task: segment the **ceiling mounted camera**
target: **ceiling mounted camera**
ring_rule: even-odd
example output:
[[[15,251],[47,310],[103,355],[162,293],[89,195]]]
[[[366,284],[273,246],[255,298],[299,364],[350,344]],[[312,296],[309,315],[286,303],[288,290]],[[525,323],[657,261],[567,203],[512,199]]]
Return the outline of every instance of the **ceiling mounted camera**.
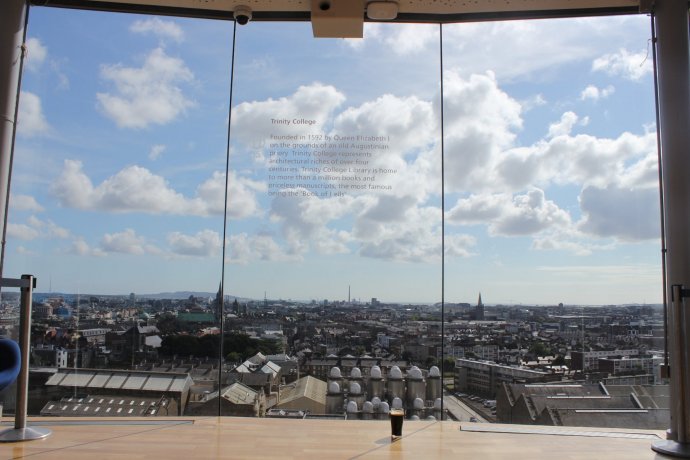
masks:
[[[234,13],[233,15],[236,22],[240,25],[246,25],[252,18],[252,11],[250,7],[246,6],[238,6],[234,9]]]

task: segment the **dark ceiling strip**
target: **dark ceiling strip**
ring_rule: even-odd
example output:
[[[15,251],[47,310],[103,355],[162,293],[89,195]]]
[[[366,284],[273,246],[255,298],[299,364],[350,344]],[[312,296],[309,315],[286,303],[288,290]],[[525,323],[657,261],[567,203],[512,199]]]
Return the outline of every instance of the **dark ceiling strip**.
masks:
[[[434,14],[420,14],[400,13],[394,22],[433,23],[443,23],[447,24],[451,23],[474,22],[493,21],[512,20],[585,17],[619,15],[639,14],[640,12],[637,7],[610,7],[606,8],[593,8],[549,10],[472,13]]]
[[[435,14],[417,13],[400,13],[395,21],[380,21],[385,22],[416,23],[452,23],[528,19],[560,18],[633,14],[639,14],[639,9],[635,6],[615,7],[525,11],[473,13]],[[102,1],[72,0],[29,0],[32,5],[100,11],[146,14],[166,16],[228,20],[233,20],[233,11],[227,11],[207,9],[174,7]],[[310,21],[310,12],[304,11],[273,11],[269,12],[257,11],[253,13],[252,21]]]

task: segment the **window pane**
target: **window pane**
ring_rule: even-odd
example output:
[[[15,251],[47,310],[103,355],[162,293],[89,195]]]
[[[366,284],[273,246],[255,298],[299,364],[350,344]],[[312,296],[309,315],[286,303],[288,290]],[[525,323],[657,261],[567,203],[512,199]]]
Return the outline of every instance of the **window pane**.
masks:
[[[587,426],[667,427],[668,419],[667,387],[634,387],[630,384],[660,384],[659,365],[663,360],[662,280],[660,251],[659,196],[653,84],[648,17],[611,17],[600,18],[445,25],[444,30],[446,241],[462,236],[475,242],[466,258],[446,258],[446,297],[451,313],[446,331],[449,355],[457,357],[456,382],[462,401],[489,421]],[[579,383],[581,387],[546,387],[524,385],[551,381]],[[591,409],[620,410],[592,416]],[[663,407],[634,414],[619,411]],[[646,400],[638,405],[630,393]]]
[[[422,384],[414,393],[404,394],[400,377],[409,378],[412,364],[426,370],[437,361],[434,353],[412,356],[411,351],[422,339],[440,346],[441,224],[440,195],[440,134],[438,26],[367,25],[364,40],[313,39],[310,24],[251,23],[238,29],[232,128],[231,184],[228,211],[228,249],[225,285],[236,316],[228,323],[233,338],[240,334],[254,336],[254,347],[226,349],[226,359],[239,365],[232,374],[245,394],[255,395],[240,384],[259,390],[256,374],[269,372],[272,361],[281,368],[264,381],[263,398],[271,416],[337,414],[351,418],[383,418],[398,396],[410,415],[424,418],[435,413]],[[313,396],[299,396],[309,384],[319,389]],[[421,53],[419,38],[434,51]],[[227,404],[227,413],[241,410],[238,404]],[[412,410],[416,397],[421,398],[420,410]],[[328,377],[333,368],[339,368],[340,377]],[[286,352],[287,357],[266,355]]]
[[[18,127],[5,275],[34,274],[38,280],[34,308],[32,389],[30,413],[48,415],[181,415],[188,404],[217,389],[219,324],[214,302],[221,279],[224,183],[231,35],[227,23],[32,7]]]

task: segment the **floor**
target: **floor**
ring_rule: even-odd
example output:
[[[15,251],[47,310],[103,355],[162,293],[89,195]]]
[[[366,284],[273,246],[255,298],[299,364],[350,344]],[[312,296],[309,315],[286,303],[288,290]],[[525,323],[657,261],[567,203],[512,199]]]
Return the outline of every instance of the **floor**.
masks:
[[[624,460],[669,458],[655,453],[650,447],[654,440],[660,440],[664,433],[657,431],[540,427],[454,422],[405,421],[402,438],[392,443],[390,437],[390,426],[387,422],[330,420],[299,420],[244,418],[211,418],[132,419],[98,419],[72,418],[32,419],[29,424],[43,426],[52,430],[51,436],[41,440],[13,443],[0,443],[0,459],[32,458],[89,459],[148,459],[171,458],[215,459],[219,458],[246,459],[429,459],[438,458],[535,460],[546,459],[570,460],[617,459]],[[4,418],[0,431],[13,427],[10,419]]]

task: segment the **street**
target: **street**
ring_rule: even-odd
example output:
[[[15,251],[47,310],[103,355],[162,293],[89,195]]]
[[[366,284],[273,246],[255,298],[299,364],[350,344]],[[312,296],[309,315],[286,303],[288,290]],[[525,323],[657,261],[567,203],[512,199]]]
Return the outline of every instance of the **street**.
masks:
[[[471,416],[475,418],[477,422],[489,423],[483,417],[453,395],[451,395],[444,391],[444,407],[453,417],[459,421],[470,421]]]

